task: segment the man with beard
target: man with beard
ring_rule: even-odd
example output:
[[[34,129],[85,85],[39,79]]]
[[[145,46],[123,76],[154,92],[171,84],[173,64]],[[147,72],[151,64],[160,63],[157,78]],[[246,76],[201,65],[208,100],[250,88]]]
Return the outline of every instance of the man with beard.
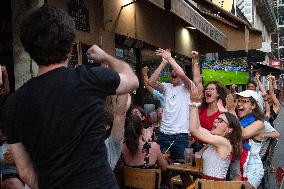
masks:
[[[159,66],[152,75],[149,80],[149,84],[154,88],[164,94],[165,102],[161,125],[160,132],[158,139],[162,152],[169,148],[172,159],[184,159],[184,149],[188,146],[189,130],[189,112],[190,98],[189,91],[195,86],[191,80],[186,76],[184,67],[181,63],[177,63],[171,56],[170,50],[164,50],[159,48],[156,52],[157,55],[162,57],[164,59]],[[158,79],[159,75],[168,63],[171,67],[171,79],[170,83],[158,83]]]

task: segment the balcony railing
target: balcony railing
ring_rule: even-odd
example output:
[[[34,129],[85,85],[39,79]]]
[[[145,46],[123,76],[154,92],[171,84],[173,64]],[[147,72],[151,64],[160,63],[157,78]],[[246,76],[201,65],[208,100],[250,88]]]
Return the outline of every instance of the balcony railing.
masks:
[[[276,29],[277,27],[277,18],[274,10],[273,1],[271,0],[257,0],[258,4],[257,5],[257,10],[260,15],[263,19],[264,24],[267,26],[268,30],[272,31]]]

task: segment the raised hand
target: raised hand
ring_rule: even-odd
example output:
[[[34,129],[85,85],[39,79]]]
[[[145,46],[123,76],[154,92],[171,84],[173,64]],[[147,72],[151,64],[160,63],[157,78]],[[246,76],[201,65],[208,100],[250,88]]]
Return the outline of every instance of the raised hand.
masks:
[[[193,59],[197,58],[199,53],[197,51],[193,51],[192,50],[191,55]]]
[[[163,59],[168,60],[170,57],[171,59],[171,53],[169,49],[163,50],[165,49],[158,48],[155,53],[157,55],[162,57]]]
[[[148,72],[149,72],[149,68],[146,66],[142,68],[142,72],[143,76],[147,76]]]
[[[200,93],[199,92],[198,88],[196,87],[190,91],[190,95],[191,101],[192,102],[198,103],[202,101],[202,98]]]
[[[225,108],[221,99],[220,98],[217,102],[217,105],[219,112],[227,112],[229,111]]]
[[[104,51],[96,45],[94,45],[90,47],[87,51],[87,55],[88,59],[95,60],[97,64],[98,63],[103,63],[106,57],[107,57],[107,53],[104,52],[106,51]]]
[[[237,105],[237,99],[235,102],[234,96],[232,94],[228,94],[230,95],[227,95],[226,102],[226,109],[230,112],[232,113],[233,111],[234,113]]]
[[[260,79],[260,75],[257,71],[256,73],[255,78],[258,82]]]

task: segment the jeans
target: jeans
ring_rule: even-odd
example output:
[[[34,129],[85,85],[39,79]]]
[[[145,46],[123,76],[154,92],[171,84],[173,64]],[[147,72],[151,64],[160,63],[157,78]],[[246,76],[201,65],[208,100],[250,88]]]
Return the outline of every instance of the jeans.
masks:
[[[179,159],[184,159],[184,151],[188,146],[189,136],[187,133],[183,133],[170,135],[165,134],[161,132],[160,132],[157,143],[160,145],[161,152],[163,153],[170,147],[169,151],[172,159],[174,160]],[[173,141],[173,143],[171,147],[170,146]]]

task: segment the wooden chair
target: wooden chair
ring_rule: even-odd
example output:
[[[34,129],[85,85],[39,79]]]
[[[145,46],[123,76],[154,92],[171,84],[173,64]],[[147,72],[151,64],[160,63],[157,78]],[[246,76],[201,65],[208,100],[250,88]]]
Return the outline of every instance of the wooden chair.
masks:
[[[276,183],[276,187],[278,187],[280,189],[284,188],[284,168],[280,167],[278,167],[276,171],[275,178]]]
[[[160,187],[161,177],[161,170],[157,169],[142,169],[138,168],[124,167],[123,172],[124,189],[125,188],[129,188],[148,189],[157,189]]]
[[[245,189],[245,185],[244,182],[240,181],[217,181],[201,179],[197,179],[195,183],[195,189]],[[190,186],[191,188],[193,187],[191,186]]]

